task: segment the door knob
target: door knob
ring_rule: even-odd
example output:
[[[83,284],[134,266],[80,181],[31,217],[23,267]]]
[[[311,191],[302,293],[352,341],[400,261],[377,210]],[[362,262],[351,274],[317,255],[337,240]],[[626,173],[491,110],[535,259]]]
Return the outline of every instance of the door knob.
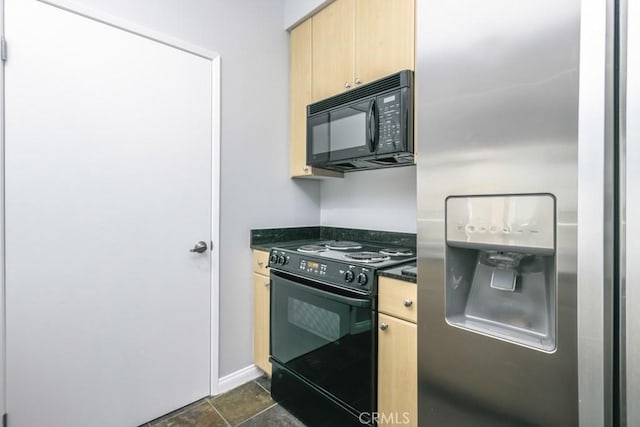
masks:
[[[206,242],[202,241],[200,241],[193,247],[195,248],[190,249],[190,252],[197,253],[202,253],[206,251],[207,250],[207,246]]]

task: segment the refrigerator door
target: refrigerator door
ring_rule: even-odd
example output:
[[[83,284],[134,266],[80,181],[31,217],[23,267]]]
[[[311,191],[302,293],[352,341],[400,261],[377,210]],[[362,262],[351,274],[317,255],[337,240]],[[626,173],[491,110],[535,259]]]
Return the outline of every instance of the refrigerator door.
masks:
[[[418,317],[419,421],[424,426],[578,426],[577,277],[578,107],[580,31],[580,0],[536,0],[508,1],[443,1],[417,0],[417,28],[416,105],[418,124]],[[485,282],[475,284],[473,277],[484,259],[494,262],[504,255],[516,266],[512,243],[497,247],[504,238],[451,240],[448,244],[445,224],[448,197],[516,197],[520,195],[550,195],[554,200],[550,233],[555,236],[554,247],[541,254],[530,251],[537,246],[522,244],[515,249],[523,256],[516,270],[481,267],[478,277]],[[504,208],[492,208],[479,217],[473,205],[460,217],[461,234],[498,233],[506,218],[519,217]],[[525,312],[531,301],[523,301],[522,287],[537,281],[545,289],[543,295],[549,321],[536,328],[527,322]],[[519,302],[522,308],[510,313],[484,310],[477,305],[493,296]],[[548,338],[543,344],[533,344],[537,333]],[[524,277],[532,271],[542,274],[539,280]],[[476,296],[463,293],[477,288]]]
[[[616,364],[614,358],[616,344],[614,318],[616,314],[616,267],[615,234],[617,189],[615,177],[617,141],[615,129],[616,125],[617,109],[614,104],[616,75],[614,42],[617,26],[614,0],[590,0],[581,2],[580,87],[579,95],[578,192],[578,304],[577,308],[578,328],[578,361],[579,417],[581,426],[608,426],[615,425],[616,408],[615,375]]]
[[[640,3],[636,0],[621,1],[622,19],[621,37],[622,41],[621,58],[627,62],[621,64],[621,152],[620,160],[621,172],[621,216],[620,229],[621,267],[620,271],[621,293],[620,305],[621,311],[621,384],[621,426],[636,426],[640,425],[640,340],[640,262],[640,190],[640,120],[640,38],[640,26],[631,23],[640,22]]]

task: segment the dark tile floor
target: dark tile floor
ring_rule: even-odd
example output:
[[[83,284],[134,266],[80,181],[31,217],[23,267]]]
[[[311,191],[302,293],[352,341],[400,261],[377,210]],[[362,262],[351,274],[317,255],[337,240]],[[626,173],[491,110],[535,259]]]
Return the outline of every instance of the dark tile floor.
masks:
[[[300,421],[271,399],[270,394],[270,380],[262,377],[217,396],[202,399],[165,416],[146,424],[140,427],[233,427],[237,426],[250,427],[306,427]]]

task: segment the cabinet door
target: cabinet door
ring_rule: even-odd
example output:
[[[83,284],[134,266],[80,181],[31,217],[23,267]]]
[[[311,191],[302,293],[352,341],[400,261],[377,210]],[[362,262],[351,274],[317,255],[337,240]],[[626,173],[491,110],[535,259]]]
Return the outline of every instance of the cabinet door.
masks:
[[[415,19],[414,14],[415,0],[355,0],[355,75],[354,81],[364,84],[405,69],[414,69],[414,33]]]
[[[336,94],[346,90],[345,85],[353,86],[354,58],[354,0],[337,0],[312,17],[313,32],[313,102]]]
[[[379,313],[378,346],[378,411],[380,415],[380,425],[393,425],[418,426],[417,413],[417,329],[416,324]]]
[[[271,376],[271,365],[268,359],[269,355],[270,311],[270,287],[269,277],[254,273],[253,275],[254,289],[254,319],[253,323],[254,327],[254,364]]]
[[[290,117],[291,121],[290,146],[290,177],[341,177],[342,173],[307,166],[306,115],[306,106],[313,102],[312,93],[312,19],[308,19],[290,32]]]
[[[312,102],[312,20],[309,19],[292,30],[290,34],[290,95],[291,145],[290,173],[292,177],[312,174],[310,168],[306,164],[306,106]]]

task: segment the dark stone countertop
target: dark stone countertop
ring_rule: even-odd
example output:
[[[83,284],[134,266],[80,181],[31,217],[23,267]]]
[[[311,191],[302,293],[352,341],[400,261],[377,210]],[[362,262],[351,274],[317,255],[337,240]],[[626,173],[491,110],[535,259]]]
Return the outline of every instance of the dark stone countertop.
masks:
[[[403,270],[412,268],[415,269],[416,267],[416,261],[409,263],[383,270],[378,270],[378,276],[387,277],[408,282],[417,283],[417,278],[410,275],[402,274]]]
[[[293,227],[281,228],[259,229],[251,230],[250,237],[250,245],[252,249],[255,249],[268,251],[273,247],[284,245],[306,242],[310,240],[316,240],[321,238],[320,226],[310,226],[308,227]]]
[[[311,240],[318,240],[316,239],[299,239],[297,240],[287,240],[259,243],[251,244],[252,249],[264,251],[268,252],[274,247],[293,245],[299,245],[301,246],[308,243]]]
[[[321,226],[311,226],[309,227],[292,227],[251,230],[250,243],[251,248],[259,250],[269,251],[273,247],[285,245],[302,244],[306,243],[311,240],[341,240],[358,241],[392,245],[396,246],[409,247],[415,251],[416,245],[416,235],[411,233],[405,233],[370,230],[345,228]]]

